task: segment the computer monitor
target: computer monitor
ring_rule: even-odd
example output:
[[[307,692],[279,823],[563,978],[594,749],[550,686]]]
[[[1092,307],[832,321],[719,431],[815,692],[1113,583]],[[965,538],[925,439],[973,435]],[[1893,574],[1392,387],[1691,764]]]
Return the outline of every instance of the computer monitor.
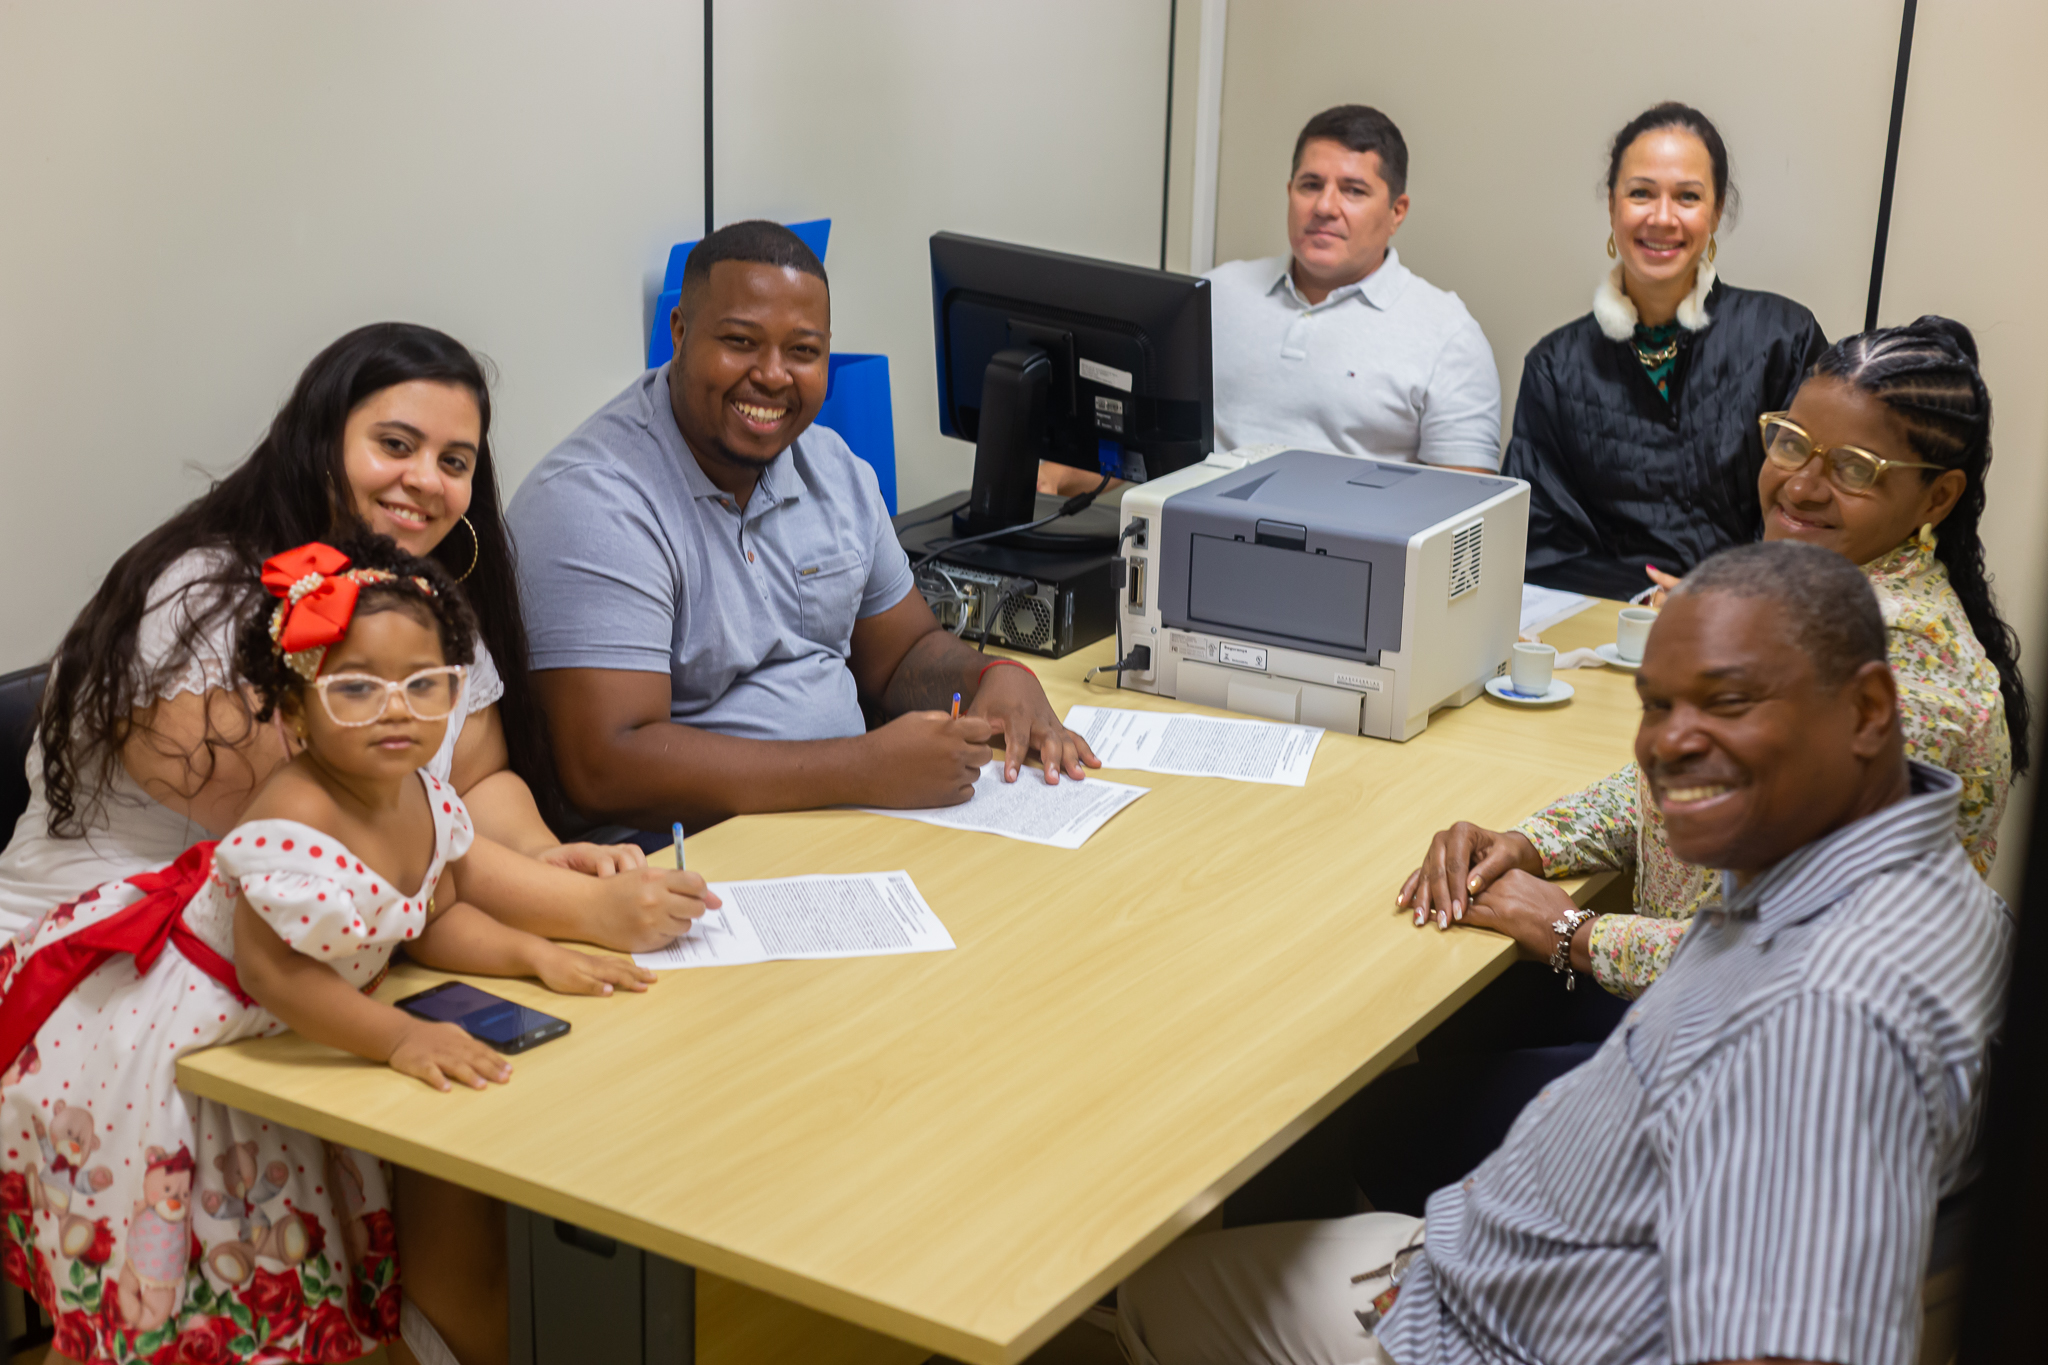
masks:
[[[1033,521],[1037,466],[1043,460],[1141,482],[1204,459],[1213,443],[1210,293],[1207,280],[1162,271],[941,232],[929,239],[941,433],[976,443],[973,484],[958,529],[974,535]]]

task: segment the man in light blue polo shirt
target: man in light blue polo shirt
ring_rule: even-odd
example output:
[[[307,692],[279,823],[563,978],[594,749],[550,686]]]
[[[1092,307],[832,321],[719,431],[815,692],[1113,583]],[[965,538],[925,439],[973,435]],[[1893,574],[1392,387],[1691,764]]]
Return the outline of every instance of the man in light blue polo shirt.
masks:
[[[1346,104],[1315,115],[1298,136],[1288,188],[1289,256],[1227,263],[1211,271],[1216,446],[1221,450],[1266,442],[1491,473],[1500,465],[1500,391],[1497,367],[1486,337],[1456,294],[1438,289],[1406,269],[1390,242],[1407,214],[1407,147],[1397,127],[1376,109]]]
[[[795,235],[774,223],[744,222],[714,232],[691,252],[674,316],[675,359],[637,380],[557,446],[524,483],[510,506],[531,655],[568,797],[586,816],[652,828],[705,825],[735,813],[853,804],[914,808],[965,802],[993,741],[1005,744],[1009,780],[1035,749],[1049,781],[1081,777],[1093,753],[1061,725],[1029,669],[998,665],[941,629],[916,589],[872,472],[833,431],[811,425],[827,391],[830,301],[823,267]],[[895,719],[869,732],[862,707]],[[954,692],[964,703],[958,718],[946,714]]]

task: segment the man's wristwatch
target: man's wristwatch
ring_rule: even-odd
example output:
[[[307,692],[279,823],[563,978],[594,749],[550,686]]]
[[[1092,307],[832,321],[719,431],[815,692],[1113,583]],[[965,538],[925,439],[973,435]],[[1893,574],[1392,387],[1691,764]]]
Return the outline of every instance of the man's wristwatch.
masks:
[[[1566,976],[1567,991],[1575,989],[1576,973],[1571,964],[1571,945],[1578,928],[1588,921],[1596,917],[1595,912],[1586,909],[1574,908],[1552,923],[1552,928],[1558,939],[1549,961],[1554,973],[1563,972]]]

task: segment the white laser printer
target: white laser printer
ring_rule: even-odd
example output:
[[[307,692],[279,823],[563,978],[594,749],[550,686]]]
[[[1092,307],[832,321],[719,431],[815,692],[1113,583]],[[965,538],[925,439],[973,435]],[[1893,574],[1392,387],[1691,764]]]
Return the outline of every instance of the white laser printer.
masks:
[[[1488,679],[1506,672],[1518,629],[1529,503],[1528,484],[1518,480],[1266,445],[1223,454],[1126,490],[1121,507],[1126,565],[1119,605],[1120,644],[1126,664],[1118,686],[1274,719],[1401,742],[1422,732],[1432,711],[1474,700]]]

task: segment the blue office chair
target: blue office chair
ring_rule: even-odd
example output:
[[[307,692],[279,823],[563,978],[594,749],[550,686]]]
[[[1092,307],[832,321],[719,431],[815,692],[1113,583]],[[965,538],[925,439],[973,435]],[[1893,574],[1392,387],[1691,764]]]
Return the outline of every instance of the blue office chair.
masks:
[[[815,423],[830,428],[844,439],[851,450],[875,471],[885,505],[892,516],[898,511],[891,395],[887,356],[879,354],[837,353],[831,354],[827,396]]]
[[[893,417],[886,355],[836,352],[831,357],[826,401],[815,421],[837,432],[854,452],[875,470],[885,504],[892,515],[897,511]],[[679,243],[671,249],[648,340],[647,365],[650,369],[667,362],[674,353],[669,318],[678,301],[685,263],[696,242]],[[787,225],[823,261],[826,256],[831,220],[821,219]]]
[[[678,301],[686,261],[697,240],[673,245],[668,259],[650,330],[647,352],[647,368],[652,369],[666,362],[673,354],[670,316]],[[825,258],[830,234],[831,219],[820,219],[787,225],[823,263]]]

